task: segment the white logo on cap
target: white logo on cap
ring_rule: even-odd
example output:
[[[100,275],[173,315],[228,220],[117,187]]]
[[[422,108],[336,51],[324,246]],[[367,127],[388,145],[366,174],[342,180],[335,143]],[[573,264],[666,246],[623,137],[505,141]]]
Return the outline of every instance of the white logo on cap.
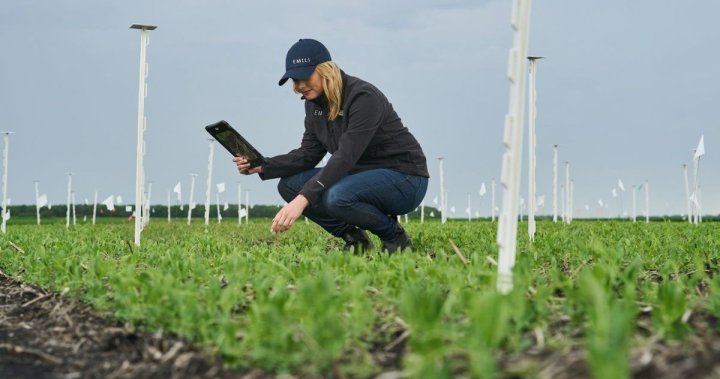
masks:
[[[293,59],[292,62],[293,64],[306,63],[311,63],[311,62],[310,58],[299,58],[297,59]]]

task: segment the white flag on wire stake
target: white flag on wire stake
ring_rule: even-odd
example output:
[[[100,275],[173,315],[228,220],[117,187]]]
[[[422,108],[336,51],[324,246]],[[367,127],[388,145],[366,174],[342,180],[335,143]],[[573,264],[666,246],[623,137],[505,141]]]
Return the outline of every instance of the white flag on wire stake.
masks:
[[[105,200],[103,200],[102,204],[104,204],[107,208],[108,211],[113,211],[115,207],[114,206],[113,200],[114,196],[113,195],[109,195]]]
[[[625,189],[625,188],[621,180],[622,179],[618,179],[618,186],[624,193]]]
[[[181,183],[179,180],[176,185],[174,187],[173,192],[177,194],[178,202],[182,201],[181,200]]]
[[[611,192],[612,194],[612,196],[613,198],[617,197],[617,192],[615,188],[613,188]]]
[[[223,209],[223,211],[227,211],[229,209],[229,205],[228,202],[225,202]]]
[[[216,184],[218,193],[222,193],[225,192],[225,183],[223,182]]]
[[[116,199],[116,203],[119,204],[123,204],[122,198],[121,196],[117,196]]]
[[[604,205],[603,201],[601,199],[599,200],[598,201],[598,205],[601,207],[605,206]]]
[[[438,203],[438,198],[437,196],[433,199],[433,202],[436,206]]]
[[[479,195],[482,197],[487,191],[486,190],[486,188],[484,181],[481,185],[481,187],[479,191]]]
[[[41,208],[47,205],[48,205],[48,199],[46,194],[43,194],[38,197],[37,204],[38,208]]]
[[[704,139],[704,135],[701,135],[701,137],[695,152],[693,160],[698,160],[703,156],[705,155]]]

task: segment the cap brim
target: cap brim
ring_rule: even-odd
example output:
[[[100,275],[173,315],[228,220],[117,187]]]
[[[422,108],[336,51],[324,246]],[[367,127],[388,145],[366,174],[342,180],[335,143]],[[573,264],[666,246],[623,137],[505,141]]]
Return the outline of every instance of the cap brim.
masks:
[[[302,67],[298,67],[287,70],[280,80],[278,84],[281,87],[288,79],[305,80],[309,78],[315,70],[315,66],[306,66]]]

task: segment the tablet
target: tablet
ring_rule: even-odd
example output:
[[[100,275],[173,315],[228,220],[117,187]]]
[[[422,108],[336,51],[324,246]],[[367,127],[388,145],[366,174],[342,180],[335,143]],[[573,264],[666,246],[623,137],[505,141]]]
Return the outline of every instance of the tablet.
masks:
[[[261,153],[256,149],[225,121],[223,120],[207,126],[205,128],[213,137],[234,156],[243,156],[247,158],[251,167],[256,167],[265,163],[265,159]]]

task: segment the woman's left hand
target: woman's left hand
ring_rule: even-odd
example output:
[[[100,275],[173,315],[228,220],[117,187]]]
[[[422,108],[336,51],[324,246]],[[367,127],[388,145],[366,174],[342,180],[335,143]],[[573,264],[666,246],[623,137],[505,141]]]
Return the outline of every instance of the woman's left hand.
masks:
[[[299,195],[280,210],[273,219],[271,227],[271,231],[274,233],[283,232],[290,229],[290,228],[296,220],[302,213],[309,204],[308,200],[303,195]]]

